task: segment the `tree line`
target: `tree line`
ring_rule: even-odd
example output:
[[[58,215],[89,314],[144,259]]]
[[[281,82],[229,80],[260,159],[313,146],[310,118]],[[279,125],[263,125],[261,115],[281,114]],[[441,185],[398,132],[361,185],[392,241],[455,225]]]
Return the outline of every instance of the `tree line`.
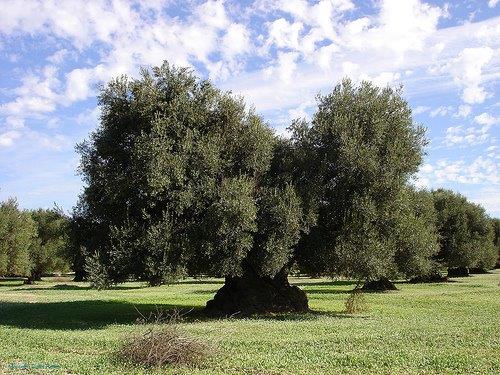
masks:
[[[189,69],[164,65],[143,72],[138,80],[120,76],[102,88],[99,98],[101,125],[77,148],[81,156],[80,171],[86,186],[71,216],[64,224],[64,259],[71,264],[77,280],[90,279],[98,288],[132,279],[146,281],[153,285],[168,283],[185,276],[208,275],[226,278],[224,285],[207,305],[207,311],[216,314],[267,311],[305,311],[308,307],[306,293],[288,283],[287,275],[294,270],[310,275],[350,277],[364,283],[366,288],[392,287],[390,281],[401,278],[423,281],[441,280],[440,270],[447,268],[450,276],[465,275],[468,271],[490,270],[498,260],[500,220],[490,218],[482,207],[449,190],[417,190],[411,182],[422,161],[426,144],[425,129],[413,122],[411,110],[400,89],[379,88],[367,81],[357,85],[346,78],[328,94],[317,96],[318,107],[311,120],[298,119],[289,126],[290,137],[278,137],[263,119],[244,103],[244,99],[218,89],[210,81],[198,79]],[[24,258],[15,255],[35,237],[28,230],[36,215],[20,212],[10,200],[4,204],[0,213],[0,274],[28,274],[36,262],[38,251],[29,250]],[[18,238],[9,234],[13,226],[21,228]]]

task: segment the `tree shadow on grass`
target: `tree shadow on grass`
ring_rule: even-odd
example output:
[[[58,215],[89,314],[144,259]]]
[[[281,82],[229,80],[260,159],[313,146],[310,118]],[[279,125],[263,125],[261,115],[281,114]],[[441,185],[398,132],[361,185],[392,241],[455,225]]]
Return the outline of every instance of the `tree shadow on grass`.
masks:
[[[181,280],[174,283],[172,285],[180,284],[195,285],[207,285],[220,284],[220,285],[224,284],[224,280],[218,280],[208,279],[210,280],[205,279],[201,279],[197,280],[190,279],[188,280]]]
[[[144,319],[148,322],[153,322],[160,311],[164,317],[168,312],[178,311],[181,315],[188,314],[193,317],[201,313],[201,307],[166,304],[136,304],[120,301],[86,300],[78,301],[30,303],[26,302],[0,302],[0,325],[10,326],[18,328],[62,330],[75,330],[100,329],[113,324],[134,324],[140,319]]]
[[[82,285],[78,285],[60,284],[49,286],[41,286],[38,284],[34,284],[32,285],[22,285],[24,286],[17,288],[11,290],[14,291],[25,291],[46,290],[89,290],[92,289],[88,286]]]
[[[55,330],[76,330],[101,329],[114,324],[134,324],[140,321],[151,323],[159,322],[156,319],[160,315],[160,322],[169,320],[168,317],[172,315],[181,316],[181,320],[188,323],[192,322],[234,319],[269,320],[284,321],[308,321],[317,319],[323,316],[339,318],[359,318],[361,317],[338,312],[311,311],[303,313],[295,313],[257,314],[250,316],[240,316],[236,314],[229,317],[212,317],[205,315],[203,307],[169,304],[136,304],[120,301],[88,300],[78,301],[30,303],[26,302],[0,302],[0,325],[26,329]]]

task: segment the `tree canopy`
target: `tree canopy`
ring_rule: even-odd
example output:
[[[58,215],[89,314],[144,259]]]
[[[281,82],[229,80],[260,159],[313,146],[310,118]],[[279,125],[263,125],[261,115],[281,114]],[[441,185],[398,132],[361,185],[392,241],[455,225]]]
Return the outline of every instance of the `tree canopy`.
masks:
[[[292,139],[309,165],[302,178],[307,192],[315,192],[314,196],[304,196],[305,200],[316,200],[318,226],[299,243],[299,260],[307,268],[321,260],[319,267],[332,274],[342,274],[365,280],[372,280],[394,276],[399,271],[395,260],[397,251],[410,259],[420,253],[427,255],[433,252],[433,245],[408,240],[409,228],[416,224],[423,231],[429,230],[411,207],[412,194],[408,191],[407,184],[420,165],[425,144],[424,129],[413,122],[410,108],[397,89],[388,88],[381,89],[368,82],[363,82],[358,87],[349,80],[345,80],[328,95],[318,97],[318,108],[310,124],[300,121],[294,123]],[[405,268],[402,272],[410,274],[409,270]]]
[[[41,276],[46,273],[59,271],[60,272],[68,271],[68,264],[66,258],[66,251],[68,239],[68,219],[61,210],[56,207],[52,209],[40,209],[32,211],[31,215],[37,227],[37,237],[31,247],[30,256],[31,264],[30,281],[40,280]]]
[[[438,256],[439,261],[450,269],[457,268],[478,268],[489,269],[494,266],[496,259],[496,254],[493,242],[494,238],[493,228],[490,219],[481,206],[470,202],[463,196],[449,190],[439,189],[433,192],[435,206],[437,214],[437,229],[440,237],[440,250]]]
[[[302,223],[300,202],[293,186],[274,178],[269,174],[278,139],[253,109],[247,109],[242,99],[216,89],[209,81],[199,80],[187,69],[172,67],[166,63],[150,71],[143,71],[140,79],[132,80],[122,77],[113,81],[102,90],[99,100],[102,112],[101,125],[88,141],[79,146],[82,160],[80,169],[87,185],[80,201],[78,215],[89,231],[84,246],[100,253],[110,278],[117,283],[131,277],[148,280],[153,284],[164,282],[187,273],[237,277],[251,269],[258,275],[272,277],[288,264],[293,246],[297,241]]]

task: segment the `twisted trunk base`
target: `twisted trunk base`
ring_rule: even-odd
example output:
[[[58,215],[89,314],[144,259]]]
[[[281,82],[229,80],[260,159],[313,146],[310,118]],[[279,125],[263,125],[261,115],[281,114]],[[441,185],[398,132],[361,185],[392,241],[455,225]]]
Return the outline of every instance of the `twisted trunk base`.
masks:
[[[448,268],[448,277],[468,277],[469,275],[469,269],[466,267],[458,267],[456,268]]]
[[[364,284],[362,288],[363,291],[367,291],[380,292],[392,290],[397,290],[397,287],[387,278],[382,278],[378,280],[369,281]]]
[[[302,290],[295,286],[289,284],[287,276],[287,272],[282,271],[273,278],[260,276],[251,270],[246,269],[242,277],[226,277],[223,287],[219,289],[212,300],[207,302],[205,313],[210,316],[229,316],[233,315],[242,316],[247,316],[258,313],[275,312],[309,312],[307,295]]]
[[[487,269],[483,268],[470,268],[469,271],[470,274],[485,274],[489,273]]]
[[[438,272],[430,274],[418,276],[411,279],[409,283],[435,283],[448,282],[448,276],[444,276],[442,275]]]

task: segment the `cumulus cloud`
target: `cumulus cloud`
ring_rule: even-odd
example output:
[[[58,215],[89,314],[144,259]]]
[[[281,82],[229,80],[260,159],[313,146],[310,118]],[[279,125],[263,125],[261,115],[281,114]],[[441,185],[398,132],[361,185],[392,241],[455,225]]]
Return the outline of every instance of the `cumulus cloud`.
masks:
[[[416,106],[418,107],[414,108],[412,112],[416,115],[424,113],[430,110],[430,107],[428,106]]]
[[[499,0],[489,0],[488,2],[488,6],[491,8],[493,8],[498,4]]]
[[[453,107],[451,106],[441,106],[435,109],[430,112],[430,117],[443,116],[445,116],[453,112]]]
[[[456,82],[463,86],[462,98],[465,103],[470,104],[482,103],[485,100],[487,93],[482,85],[482,71],[485,65],[489,63],[493,56],[493,49],[484,45],[483,47],[471,48],[466,48],[461,51],[458,57],[451,62],[447,67],[453,75]]]
[[[460,126],[450,127],[446,129],[444,141],[445,146],[472,146],[482,144],[487,142],[490,138],[489,130],[491,126],[489,125],[485,125],[479,128],[475,127],[466,127]]]
[[[434,168],[429,177],[439,184],[454,182],[465,184],[480,184],[489,183],[495,185],[500,184],[500,173],[499,175],[500,166],[498,161],[494,159],[480,155],[469,163],[464,160],[451,161],[447,159],[438,160]]]
[[[0,105],[0,113],[5,115],[24,116],[41,113],[51,112],[55,110],[58,99],[58,95],[57,90],[60,86],[60,81],[57,76],[57,68],[51,65],[49,65],[42,69],[39,75],[31,73],[21,79],[21,85],[14,89],[13,92],[17,97],[12,101]]]
[[[411,104],[420,103],[413,110],[414,115],[426,113],[431,117],[428,125],[461,119],[464,123],[447,128],[438,147],[461,149],[479,145],[487,148],[485,159],[494,160],[497,116],[486,100],[495,95],[500,69],[497,56],[500,45],[500,17],[460,23],[453,13],[457,8],[422,0],[380,0],[368,3],[345,0],[258,0],[248,6],[236,1],[196,0],[183,3],[181,11],[177,9],[178,2],[158,0],[139,1],[5,0],[0,15],[0,35],[2,47],[16,44],[21,38],[37,38],[37,43],[43,43],[47,55],[41,55],[37,66],[24,71],[21,63],[14,73],[8,87],[3,87],[0,109],[0,146],[7,147],[26,142],[52,152],[64,152],[69,145],[59,132],[64,130],[65,121],[57,110],[73,111],[69,117],[76,129],[86,129],[95,126],[99,115],[97,109],[84,110],[90,103],[77,104],[94,96],[96,84],[121,74],[136,76],[140,67],[161,64],[165,59],[176,65],[189,66],[221,87],[246,96],[246,100],[282,129],[295,117],[308,117],[315,94],[328,92],[344,75],[356,80],[369,79],[381,86],[404,84],[405,95]],[[440,166],[432,161],[422,167],[420,183],[433,185],[439,170],[469,167],[465,161],[455,166],[456,160]],[[6,52],[6,61],[16,65],[25,51]],[[497,6],[497,0],[489,0],[489,7]],[[452,94],[445,101],[440,98]],[[439,23],[446,18],[446,24]]]
[[[468,117],[472,110],[472,106],[463,104],[458,107],[458,109],[457,113],[453,116],[457,117],[461,117],[463,118]]]
[[[0,133],[0,147],[7,147],[12,146],[13,143],[15,139],[19,138],[22,134],[18,131],[11,130],[3,133]]]
[[[490,114],[485,112],[486,113],[481,113],[481,114],[474,117],[474,120],[477,124],[489,126],[498,123],[500,120],[500,119],[495,117]]]

